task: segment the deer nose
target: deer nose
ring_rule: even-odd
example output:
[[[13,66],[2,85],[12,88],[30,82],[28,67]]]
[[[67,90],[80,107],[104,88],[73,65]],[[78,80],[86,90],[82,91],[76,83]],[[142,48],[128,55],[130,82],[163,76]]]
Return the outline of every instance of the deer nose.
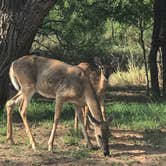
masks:
[[[110,155],[109,151],[104,151],[104,153],[103,153],[105,157]]]

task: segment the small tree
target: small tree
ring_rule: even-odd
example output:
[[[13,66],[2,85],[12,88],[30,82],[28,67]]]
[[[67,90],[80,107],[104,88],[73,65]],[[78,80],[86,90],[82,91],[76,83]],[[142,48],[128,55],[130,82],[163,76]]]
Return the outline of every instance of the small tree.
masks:
[[[115,11],[113,17],[118,21],[121,23],[134,27],[138,30],[139,39],[138,42],[141,47],[144,61],[147,84],[146,87],[147,95],[149,95],[149,85],[148,68],[147,58],[145,40],[144,35],[145,31],[151,27],[152,9],[152,4],[153,4],[151,0],[135,0],[133,1],[128,0],[124,1],[115,1],[114,7],[115,5]]]

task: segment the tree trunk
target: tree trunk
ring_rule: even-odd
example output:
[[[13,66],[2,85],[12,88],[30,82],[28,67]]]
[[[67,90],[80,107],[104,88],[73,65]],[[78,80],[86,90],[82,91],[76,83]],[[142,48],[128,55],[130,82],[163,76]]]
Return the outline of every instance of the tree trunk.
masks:
[[[150,53],[149,57],[150,69],[151,82],[152,94],[155,97],[159,97],[160,95],[160,91],[158,77],[157,61],[157,52],[159,48],[160,44],[159,36],[160,30],[161,21],[160,10],[160,1],[162,0],[155,0],[154,5],[154,21],[153,30],[152,41]]]
[[[8,87],[9,83],[8,72],[11,62],[16,59],[24,55],[28,54],[32,44],[33,40],[38,29],[42,22],[42,21],[47,14],[49,10],[56,2],[55,0],[35,0],[37,1],[29,0],[21,0],[23,1],[18,0],[12,1],[14,0],[1,0],[0,3],[0,110],[4,105],[8,97],[8,93],[9,91]]]
[[[152,95],[155,97],[159,97],[160,95],[160,91],[158,77],[158,72],[157,63],[156,59],[157,61],[157,56],[158,46],[155,45],[157,44],[152,44],[150,53],[149,57],[149,61],[150,71],[151,81]]]
[[[144,61],[145,68],[146,80],[147,84],[146,82],[146,93],[149,97],[150,92],[149,87],[149,80],[148,71],[148,67],[146,53],[145,45],[144,38],[144,31],[142,27],[140,27],[140,44],[142,49]]]
[[[162,48],[162,60],[163,66],[162,64],[163,68],[163,75],[162,73],[163,79],[163,97],[166,98],[166,46],[165,44]]]
[[[160,12],[161,18],[160,35],[159,36],[161,43],[162,58],[163,68],[163,97],[166,98],[166,1],[164,0],[162,0],[160,4],[160,8],[161,8]]]

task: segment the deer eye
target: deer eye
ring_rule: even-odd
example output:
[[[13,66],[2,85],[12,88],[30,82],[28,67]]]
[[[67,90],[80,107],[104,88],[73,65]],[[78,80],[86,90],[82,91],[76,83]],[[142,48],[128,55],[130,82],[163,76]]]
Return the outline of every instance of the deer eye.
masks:
[[[98,135],[98,138],[101,139],[102,138],[101,135]]]

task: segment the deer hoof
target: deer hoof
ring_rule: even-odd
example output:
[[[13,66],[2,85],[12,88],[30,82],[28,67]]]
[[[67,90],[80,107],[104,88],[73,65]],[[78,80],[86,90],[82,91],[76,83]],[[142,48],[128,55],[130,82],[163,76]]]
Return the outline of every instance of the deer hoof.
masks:
[[[35,152],[36,150],[36,145],[34,144],[32,144],[32,148]]]
[[[53,152],[53,147],[50,145],[48,145],[48,150],[49,152]]]
[[[7,138],[6,140],[7,144],[14,145],[15,144],[13,139],[11,138]]]
[[[90,143],[86,143],[86,148],[93,149],[93,145]]]
[[[99,147],[98,146],[94,146],[93,145],[92,150],[99,150]]]

